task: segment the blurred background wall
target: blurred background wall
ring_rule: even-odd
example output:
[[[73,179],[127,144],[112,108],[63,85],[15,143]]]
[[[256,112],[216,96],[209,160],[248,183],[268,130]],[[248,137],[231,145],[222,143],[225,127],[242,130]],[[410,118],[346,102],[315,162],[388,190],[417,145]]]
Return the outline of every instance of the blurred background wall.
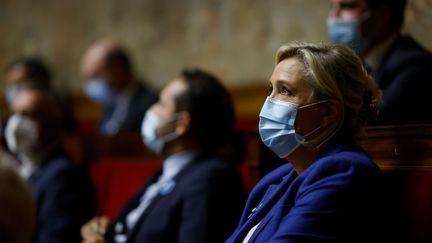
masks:
[[[198,66],[218,75],[231,90],[242,90],[236,95],[242,99],[242,92],[249,92],[247,87],[264,86],[273,68],[275,51],[282,43],[294,40],[317,41],[329,42],[326,33],[326,17],[330,3],[326,0],[71,0],[0,0],[0,68],[2,75],[8,63],[22,55],[38,55],[45,59],[54,71],[54,86],[58,91],[75,95],[80,94],[83,81],[79,75],[79,61],[84,50],[95,40],[101,37],[112,36],[121,40],[129,50],[136,70],[154,89],[158,89],[185,66]],[[432,0],[410,0],[408,6],[404,31],[413,35],[427,48],[432,49]]]

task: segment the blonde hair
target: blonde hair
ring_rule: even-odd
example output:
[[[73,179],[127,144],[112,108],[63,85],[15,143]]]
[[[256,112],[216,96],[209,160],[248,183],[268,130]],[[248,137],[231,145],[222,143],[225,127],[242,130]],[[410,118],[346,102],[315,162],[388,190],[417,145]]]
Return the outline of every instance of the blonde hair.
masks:
[[[353,50],[346,46],[342,45],[336,45],[314,44],[302,42],[291,42],[280,47],[276,54],[276,64],[288,58],[294,57],[304,64],[304,78],[312,88],[313,92],[312,99],[317,101],[322,100],[338,100],[342,105],[342,111],[341,115],[337,121],[329,126],[317,137],[304,143],[305,146],[320,146],[331,138],[338,132],[352,134],[361,129],[368,119],[376,113],[377,102],[379,101],[377,89],[373,81],[368,75],[360,59]]]

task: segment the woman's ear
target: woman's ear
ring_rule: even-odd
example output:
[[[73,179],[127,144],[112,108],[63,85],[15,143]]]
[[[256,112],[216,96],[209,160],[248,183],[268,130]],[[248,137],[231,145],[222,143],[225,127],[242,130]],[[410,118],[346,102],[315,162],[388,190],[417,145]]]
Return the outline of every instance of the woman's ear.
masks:
[[[191,120],[190,113],[185,111],[180,115],[180,117],[176,123],[175,133],[180,136],[183,135],[189,131],[191,124]]]
[[[337,121],[338,119],[342,114],[342,106],[340,101],[331,99],[327,102],[324,114],[321,121],[321,126],[324,128]]]

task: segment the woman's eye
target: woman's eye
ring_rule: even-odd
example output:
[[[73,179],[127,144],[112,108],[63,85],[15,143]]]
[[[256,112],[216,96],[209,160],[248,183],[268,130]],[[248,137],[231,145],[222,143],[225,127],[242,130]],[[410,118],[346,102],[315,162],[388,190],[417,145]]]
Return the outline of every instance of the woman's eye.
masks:
[[[292,92],[287,88],[288,87],[282,86],[280,90],[280,92],[281,94],[291,96],[292,94]]]

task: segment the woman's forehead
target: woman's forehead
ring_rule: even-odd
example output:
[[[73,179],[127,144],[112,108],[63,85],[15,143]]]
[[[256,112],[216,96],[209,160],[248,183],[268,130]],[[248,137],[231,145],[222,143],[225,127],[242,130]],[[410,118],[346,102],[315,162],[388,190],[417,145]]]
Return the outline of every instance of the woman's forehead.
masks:
[[[270,80],[272,83],[281,82],[287,83],[293,86],[308,86],[305,77],[305,68],[303,63],[299,61],[297,57],[291,57],[286,59],[285,59],[278,63],[275,68]]]

